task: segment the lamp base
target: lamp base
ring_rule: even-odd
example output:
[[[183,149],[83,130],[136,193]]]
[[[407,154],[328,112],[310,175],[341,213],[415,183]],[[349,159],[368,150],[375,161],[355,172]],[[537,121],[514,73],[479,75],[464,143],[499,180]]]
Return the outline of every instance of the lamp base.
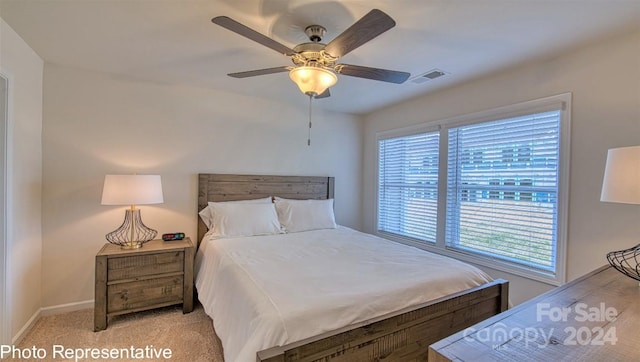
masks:
[[[118,244],[116,245],[120,245],[121,249],[128,250],[138,249],[142,247],[143,243],[141,242],[130,242],[132,243],[124,244],[125,245]]]
[[[153,239],[157,235],[157,231],[146,226],[142,221],[140,211],[139,209],[128,209],[125,214],[125,218],[122,225],[117,229],[107,234],[106,238],[110,243],[121,246],[122,249],[136,249],[142,247],[143,244]]]
[[[618,251],[612,251],[607,254],[607,259],[612,267],[627,276],[640,282],[640,244],[639,244],[631,248]]]

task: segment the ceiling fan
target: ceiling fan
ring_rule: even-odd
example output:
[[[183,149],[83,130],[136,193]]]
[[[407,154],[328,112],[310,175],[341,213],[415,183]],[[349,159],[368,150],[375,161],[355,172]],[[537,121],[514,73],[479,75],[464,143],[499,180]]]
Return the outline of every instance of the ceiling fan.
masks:
[[[294,66],[284,66],[227,74],[235,78],[243,78],[283,72],[289,72],[290,77],[298,86],[303,93],[315,98],[324,98],[330,96],[329,88],[337,82],[337,74],[400,84],[409,79],[410,73],[341,63],[337,63],[338,59],[395,26],[395,21],[388,15],[379,9],[373,9],[350,27],[327,44],[321,42],[326,29],[319,25],[311,25],[305,28],[305,33],[310,41],[296,46],[292,49],[226,16],[213,17],[212,22],[291,58]]]

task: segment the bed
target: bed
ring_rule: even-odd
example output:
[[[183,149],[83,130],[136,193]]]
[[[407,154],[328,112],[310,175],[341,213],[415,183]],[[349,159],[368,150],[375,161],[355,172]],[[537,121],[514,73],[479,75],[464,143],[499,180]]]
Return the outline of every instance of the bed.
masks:
[[[430,344],[507,309],[508,299],[508,281],[491,279],[475,268],[457,261],[342,227],[254,236],[241,236],[212,240],[202,219],[198,218],[198,240],[202,241],[196,258],[196,284],[199,299],[214,322],[227,361],[320,361],[425,360]],[[334,178],[328,177],[199,174],[198,187],[198,211],[205,209],[209,202],[252,200],[274,197],[303,200],[325,200],[324,205],[334,198]],[[471,276],[460,280],[438,279],[440,269]],[[432,275],[434,280],[427,283],[420,275]],[[258,206],[238,206],[238,210],[249,210]],[[287,229],[295,231],[292,223]]]

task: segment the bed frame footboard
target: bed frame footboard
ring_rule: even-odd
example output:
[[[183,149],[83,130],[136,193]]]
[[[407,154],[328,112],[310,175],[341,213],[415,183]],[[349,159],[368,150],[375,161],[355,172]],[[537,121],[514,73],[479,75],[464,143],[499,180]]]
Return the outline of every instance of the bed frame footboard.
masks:
[[[341,328],[337,330],[279,347],[274,347],[257,353],[257,362],[314,361],[427,361],[428,345],[508,309],[508,281],[499,279],[480,286],[444,297],[418,306]]]

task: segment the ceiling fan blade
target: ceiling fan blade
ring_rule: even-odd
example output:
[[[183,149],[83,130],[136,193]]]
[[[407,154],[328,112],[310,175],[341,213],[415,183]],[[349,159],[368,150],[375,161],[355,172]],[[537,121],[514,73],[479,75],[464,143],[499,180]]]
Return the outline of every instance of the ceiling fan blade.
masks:
[[[227,29],[274,50],[281,54],[289,56],[296,54],[296,52],[288,47],[256,31],[226,16],[213,17],[212,22]]]
[[[364,78],[399,84],[403,83],[410,77],[410,73],[369,67],[346,64],[338,64],[335,68],[337,73],[349,76]]]
[[[229,73],[228,76],[235,78],[245,78],[250,77],[270,74],[290,71],[294,67],[288,66],[277,67],[248,71],[233,73]]]
[[[390,16],[378,9],[373,9],[350,27],[325,46],[325,52],[335,57],[341,57],[388,30],[394,27],[396,23]]]
[[[327,98],[331,96],[329,89],[327,88],[324,92],[318,95],[314,96],[314,99],[318,99]]]

